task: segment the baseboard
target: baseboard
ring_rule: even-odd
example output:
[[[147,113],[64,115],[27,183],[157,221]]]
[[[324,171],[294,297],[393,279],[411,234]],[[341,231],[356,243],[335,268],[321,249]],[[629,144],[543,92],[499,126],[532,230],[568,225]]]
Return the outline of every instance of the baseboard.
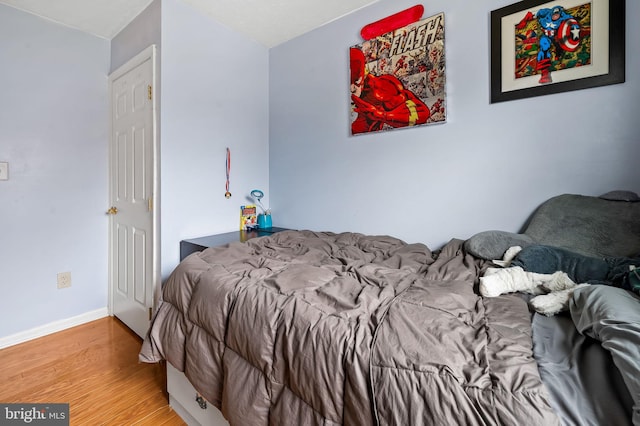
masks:
[[[108,311],[107,307],[99,309],[82,314],[69,318],[53,322],[21,332],[1,338],[0,339],[0,349],[1,349],[31,340],[89,322],[108,316]]]

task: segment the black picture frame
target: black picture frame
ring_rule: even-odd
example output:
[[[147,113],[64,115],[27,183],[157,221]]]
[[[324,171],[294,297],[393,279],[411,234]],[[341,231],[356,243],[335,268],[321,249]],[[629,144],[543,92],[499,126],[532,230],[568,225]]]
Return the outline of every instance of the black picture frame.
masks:
[[[510,64],[503,60],[510,45],[515,47],[515,24],[513,28],[513,42],[505,41],[503,36],[507,30],[510,35],[510,25],[504,24],[510,16],[524,16],[531,10],[534,16],[541,7],[551,8],[559,6],[575,7],[576,0],[523,0],[491,12],[491,53],[490,102],[494,103],[576,90],[594,87],[621,83],[625,82],[625,0],[583,0],[583,4],[590,3],[606,13],[600,13],[604,17],[599,21],[601,30],[597,34],[589,33],[593,39],[600,34],[608,34],[608,40],[600,40],[602,46],[608,46],[608,66],[605,65],[607,58],[601,59],[605,55],[600,55],[600,66],[606,67],[607,73],[595,73],[591,75],[583,75],[563,81],[532,85],[529,81],[530,87],[502,87],[508,69],[515,82],[515,66],[509,70]],[[579,71],[585,71],[588,67],[584,66]],[[512,49],[513,55],[515,59],[515,49]]]

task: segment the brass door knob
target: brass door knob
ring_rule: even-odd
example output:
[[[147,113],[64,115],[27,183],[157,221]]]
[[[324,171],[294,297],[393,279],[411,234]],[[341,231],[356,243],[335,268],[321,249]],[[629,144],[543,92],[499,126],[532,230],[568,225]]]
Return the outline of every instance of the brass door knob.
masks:
[[[114,215],[118,213],[118,209],[115,207],[110,207],[107,211],[106,213],[110,215]]]

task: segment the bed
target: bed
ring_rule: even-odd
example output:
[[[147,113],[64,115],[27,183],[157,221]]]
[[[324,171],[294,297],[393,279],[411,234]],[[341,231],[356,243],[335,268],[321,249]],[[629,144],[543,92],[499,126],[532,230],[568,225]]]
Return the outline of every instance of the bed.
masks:
[[[160,303],[139,356],[142,362],[168,361],[169,389],[192,388],[199,407],[217,407],[231,425],[409,425],[454,424],[477,425],[638,424],[639,388],[632,378],[640,375],[633,357],[640,345],[635,295],[626,299],[627,327],[612,333],[600,325],[612,322],[589,313],[589,301],[596,298],[600,316],[611,295],[576,291],[576,323],[570,311],[550,318],[530,312],[526,295],[510,294],[490,298],[479,296],[478,280],[503,248],[518,242],[547,242],[550,234],[557,245],[588,252],[589,244],[616,256],[640,253],[640,205],[625,192],[602,198],[565,195],[551,199],[537,209],[521,235],[488,230],[467,240],[454,239],[435,251],[420,243],[409,244],[394,237],[330,232],[288,231],[194,253],[182,261],[164,284]],[[584,237],[584,211],[607,220],[608,234],[623,235],[604,250],[594,238]],[[566,223],[561,228],[568,241],[558,241],[558,220],[574,221],[578,228],[574,230]],[[188,423],[206,422],[187,408]],[[599,234],[593,221],[587,226]]]

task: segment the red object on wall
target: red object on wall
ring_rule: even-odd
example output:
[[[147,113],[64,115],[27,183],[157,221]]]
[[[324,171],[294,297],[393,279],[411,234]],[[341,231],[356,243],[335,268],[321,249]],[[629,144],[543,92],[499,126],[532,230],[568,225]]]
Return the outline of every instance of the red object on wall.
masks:
[[[378,36],[408,25],[419,20],[422,16],[424,12],[424,5],[417,5],[364,26],[361,31],[361,35],[365,40],[369,40]]]

